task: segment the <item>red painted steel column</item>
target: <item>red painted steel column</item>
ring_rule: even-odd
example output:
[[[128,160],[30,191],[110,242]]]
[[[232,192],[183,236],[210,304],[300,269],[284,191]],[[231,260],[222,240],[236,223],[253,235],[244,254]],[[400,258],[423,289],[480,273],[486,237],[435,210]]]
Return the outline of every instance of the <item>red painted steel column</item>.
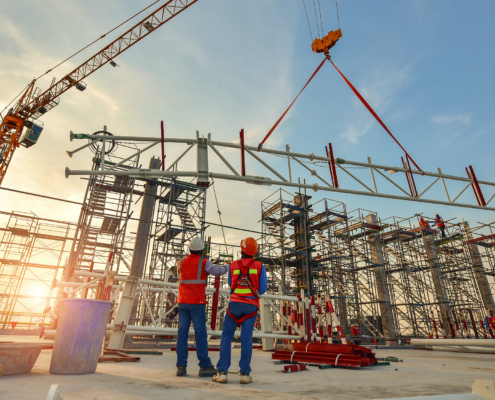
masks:
[[[241,154],[241,174],[242,176],[246,176],[245,161],[245,148],[244,133],[244,129],[241,129],[240,134]]]
[[[220,277],[216,276],[214,284],[215,292],[213,296],[211,323],[210,328],[212,329],[210,330],[215,330],[216,324],[218,305],[219,297],[220,281]]]
[[[479,203],[479,205],[486,206],[486,203],[480,187],[477,179],[472,166],[470,164],[469,168],[471,177],[474,181],[472,185]],[[469,173],[468,171],[468,175],[469,177]]]
[[[469,313],[472,324],[476,339],[479,339],[479,337],[475,323],[474,316],[473,318],[472,310],[470,309],[468,309],[468,313]]]

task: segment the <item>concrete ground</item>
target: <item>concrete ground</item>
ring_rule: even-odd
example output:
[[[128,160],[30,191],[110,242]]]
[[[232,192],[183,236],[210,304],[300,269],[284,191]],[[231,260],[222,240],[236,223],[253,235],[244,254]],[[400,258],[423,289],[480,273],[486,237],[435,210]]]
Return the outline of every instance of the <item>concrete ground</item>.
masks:
[[[188,376],[179,378],[175,374],[175,352],[163,349],[163,355],[140,355],[142,361],[135,363],[99,363],[96,373],[88,375],[50,375],[49,370],[51,350],[43,350],[30,374],[0,377],[0,399],[44,400],[52,384],[60,384],[59,389],[66,400],[143,399],[241,399],[299,400],[304,399],[369,399],[442,394],[469,393],[476,379],[495,380],[495,356],[482,354],[466,354],[412,350],[395,350],[383,349],[375,350],[377,357],[395,356],[404,361],[385,366],[379,366],[360,369],[334,369],[321,370],[311,366],[308,371],[287,374],[281,373],[283,365],[274,365],[270,352],[254,350],[252,366],[254,383],[247,385],[239,385],[239,375],[229,373],[229,383],[225,385],[213,383],[210,378],[199,378],[195,353],[190,352]],[[231,372],[238,371],[240,349],[234,348]],[[214,363],[218,361],[219,352],[209,352]],[[8,339],[0,336],[0,341]],[[15,337],[16,342],[22,341]]]

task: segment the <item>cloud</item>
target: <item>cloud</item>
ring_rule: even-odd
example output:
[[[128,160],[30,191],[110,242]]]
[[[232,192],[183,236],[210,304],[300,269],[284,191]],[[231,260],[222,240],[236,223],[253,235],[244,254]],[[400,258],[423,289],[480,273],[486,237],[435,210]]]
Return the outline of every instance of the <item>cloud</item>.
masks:
[[[458,114],[447,114],[438,114],[432,117],[432,121],[438,128],[437,132],[442,138],[447,144],[459,136],[467,131],[471,127],[472,119],[472,113]]]
[[[389,109],[394,102],[394,100],[402,90],[413,82],[414,77],[411,72],[414,62],[412,62],[400,68],[391,69],[387,68],[377,68],[368,75],[365,80],[355,84],[356,88],[366,100],[371,107],[380,115]],[[358,110],[358,117],[348,124],[341,136],[341,138],[348,140],[351,144],[359,144],[359,138],[366,134],[373,127],[376,122],[373,117],[357,97],[354,102],[355,106]],[[405,113],[400,110],[394,110],[394,115],[400,115]]]
[[[471,122],[472,113],[465,114],[456,115],[440,114],[432,117],[432,122],[443,125],[459,125],[463,126],[468,127],[470,126]]]

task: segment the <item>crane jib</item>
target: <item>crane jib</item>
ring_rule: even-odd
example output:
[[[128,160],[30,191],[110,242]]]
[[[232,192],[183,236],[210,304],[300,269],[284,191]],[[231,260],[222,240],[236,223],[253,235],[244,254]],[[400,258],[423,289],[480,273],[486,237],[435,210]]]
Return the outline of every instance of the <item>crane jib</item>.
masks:
[[[20,99],[0,124],[0,187],[15,150],[19,146],[19,141],[27,120],[39,117],[58,105],[59,97],[70,88],[75,86],[79,91],[85,91],[86,85],[81,81],[100,68],[108,63],[115,66],[113,59],[134,45],[164,24],[198,1],[199,0],[168,0],[165,4],[159,7],[153,12],[140,21],[108,45],[58,81],[54,83],[42,94],[40,89],[34,90],[35,79],[30,83],[27,89],[23,91]],[[36,143],[34,135],[29,144]]]

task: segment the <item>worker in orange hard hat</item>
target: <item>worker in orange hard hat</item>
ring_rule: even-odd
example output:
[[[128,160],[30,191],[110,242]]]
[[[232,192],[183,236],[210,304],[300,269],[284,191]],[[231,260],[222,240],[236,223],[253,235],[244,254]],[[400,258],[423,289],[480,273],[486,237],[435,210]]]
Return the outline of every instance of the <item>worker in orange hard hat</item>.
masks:
[[[430,229],[430,227],[428,221],[427,221],[422,217],[420,217],[420,226],[422,230]]]
[[[258,251],[258,246],[255,238],[249,237],[241,241],[241,259],[230,263],[229,284],[231,288],[231,295],[227,314],[224,321],[220,347],[220,358],[217,364],[217,373],[212,380],[219,383],[227,383],[228,370],[231,364],[231,343],[237,327],[241,325],[241,356],[239,364],[240,368],[240,384],[252,383],[250,362],[252,355],[252,336],[259,308],[259,297],[267,291],[267,279],[265,267],[258,261],[254,261],[254,257]]]

